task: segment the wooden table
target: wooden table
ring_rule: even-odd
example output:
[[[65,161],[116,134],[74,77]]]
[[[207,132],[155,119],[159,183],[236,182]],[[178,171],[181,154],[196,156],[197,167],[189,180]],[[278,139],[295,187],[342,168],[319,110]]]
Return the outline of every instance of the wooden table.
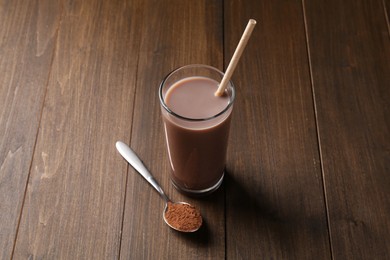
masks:
[[[0,259],[341,259],[390,259],[390,0],[298,1],[146,0],[0,1]],[[168,179],[169,167],[157,94],[158,86],[164,75],[179,66],[194,63],[210,64],[224,71],[249,18],[257,19],[258,23],[233,77],[237,92],[230,138],[226,178],[221,188],[211,196],[201,199],[186,198],[175,190]],[[163,202],[147,183],[121,158],[115,148],[116,140],[127,142],[139,154],[172,199],[189,201],[201,208],[205,223],[201,230],[191,235],[177,233],[166,226],[162,219]]]

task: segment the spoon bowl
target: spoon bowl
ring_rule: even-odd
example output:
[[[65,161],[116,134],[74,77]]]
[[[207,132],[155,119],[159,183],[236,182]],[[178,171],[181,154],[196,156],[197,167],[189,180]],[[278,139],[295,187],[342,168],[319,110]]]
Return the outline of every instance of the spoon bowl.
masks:
[[[185,202],[168,202],[165,206],[163,216],[165,223],[172,228],[178,231],[185,232],[194,232],[198,230],[202,224],[202,218],[200,214],[199,210],[190,204]]]
[[[127,162],[142,176],[147,180],[150,185],[154,187],[161,197],[165,202],[165,205],[163,213],[163,218],[165,223],[172,228],[178,231],[183,232],[195,232],[201,227],[202,223],[202,218],[198,209],[188,203],[184,202],[172,202],[164,192],[162,188],[147,169],[141,160],[131,148],[126,144],[120,141],[116,142],[116,147],[118,151]]]

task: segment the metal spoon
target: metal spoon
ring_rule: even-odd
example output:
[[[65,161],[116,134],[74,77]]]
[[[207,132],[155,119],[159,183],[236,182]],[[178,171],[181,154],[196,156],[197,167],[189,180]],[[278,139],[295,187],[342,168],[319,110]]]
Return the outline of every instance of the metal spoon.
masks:
[[[165,207],[163,213],[163,218],[166,224],[172,228],[178,231],[185,232],[193,232],[197,231],[200,227],[202,223],[202,220],[197,227],[189,230],[187,229],[182,229],[174,226],[169,223],[166,218],[166,214],[168,209],[168,203],[172,203],[171,205],[183,204],[188,205],[195,208],[189,204],[185,202],[172,202],[164,192],[162,188],[147,169],[143,163],[133,150],[126,144],[120,141],[116,142],[116,147],[119,152],[128,163],[151,184],[157,191],[161,197],[165,202]]]

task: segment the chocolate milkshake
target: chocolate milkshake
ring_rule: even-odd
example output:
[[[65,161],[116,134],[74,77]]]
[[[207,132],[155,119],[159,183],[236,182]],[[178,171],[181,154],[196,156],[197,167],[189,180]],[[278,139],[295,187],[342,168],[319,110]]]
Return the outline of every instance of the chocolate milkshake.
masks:
[[[223,74],[212,67],[201,65],[190,65],[181,68],[167,76],[160,88],[160,98],[167,146],[172,172],[171,179],[176,188],[189,194],[204,194],[216,190],[220,185],[223,179],[232,107],[234,99],[234,89],[231,84],[225,94],[219,98],[214,95]],[[179,77],[174,76],[180,73]]]

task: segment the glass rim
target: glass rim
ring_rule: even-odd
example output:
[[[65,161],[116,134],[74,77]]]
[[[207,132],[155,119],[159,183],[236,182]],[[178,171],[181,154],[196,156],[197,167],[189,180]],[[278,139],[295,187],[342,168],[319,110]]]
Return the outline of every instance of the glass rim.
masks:
[[[183,120],[195,122],[199,122],[211,120],[216,118],[228,111],[233,104],[235,99],[235,88],[233,83],[230,79],[227,85],[230,85],[231,93],[231,94],[228,105],[221,111],[214,115],[206,118],[191,118],[183,116],[180,115],[172,111],[165,102],[163,95],[163,88],[165,83],[170,76],[176,72],[183,69],[194,67],[201,67],[212,70],[218,73],[223,77],[224,73],[214,67],[208,65],[200,64],[191,64],[187,65],[181,66],[173,70],[165,76],[160,84],[159,89],[159,97],[160,103],[166,111],[170,114]]]

